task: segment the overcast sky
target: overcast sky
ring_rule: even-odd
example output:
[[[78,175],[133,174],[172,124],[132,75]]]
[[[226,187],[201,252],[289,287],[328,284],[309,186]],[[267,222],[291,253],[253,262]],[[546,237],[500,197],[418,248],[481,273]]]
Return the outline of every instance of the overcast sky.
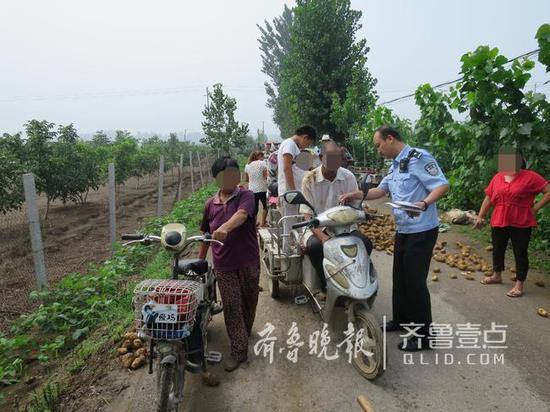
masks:
[[[277,134],[270,110],[265,107],[264,79],[257,40],[257,24],[280,14],[285,3],[291,5],[293,1],[227,0],[177,1],[99,0],[88,2],[65,0],[8,1],[2,0],[0,13],[0,133],[20,131],[27,120],[35,118],[62,124],[74,123],[78,130],[86,133],[101,129],[125,129],[136,132],[200,131],[206,87],[221,81],[229,94],[238,99],[238,120],[248,122],[253,133],[265,123],[266,133]],[[550,1],[546,0],[352,0],[352,7],[363,11],[361,36],[366,38],[371,49],[368,62],[369,68],[378,81],[377,89],[382,101],[413,92],[419,84],[429,82],[433,84],[457,78],[461,54],[483,44],[497,46],[509,58],[537,48],[534,35],[540,24],[550,22]],[[413,100],[409,99],[390,106],[398,115],[415,119],[418,115]],[[550,79],[538,65],[529,86]],[[548,84],[539,89],[548,94],[550,88]]]

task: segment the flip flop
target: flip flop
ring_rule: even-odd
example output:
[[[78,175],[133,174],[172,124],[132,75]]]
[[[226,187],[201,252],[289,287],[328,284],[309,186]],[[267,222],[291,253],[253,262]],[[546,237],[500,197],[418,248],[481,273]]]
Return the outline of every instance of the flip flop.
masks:
[[[494,284],[500,284],[502,283],[502,279],[498,280],[496,280],[491,277],[487,277],[483,279],[479,282],[485,285]]]
[[[513,298],[517,297],[521,297],[523,294],[524,293],[515,289],[513,289],[506,293],[507,296]]]

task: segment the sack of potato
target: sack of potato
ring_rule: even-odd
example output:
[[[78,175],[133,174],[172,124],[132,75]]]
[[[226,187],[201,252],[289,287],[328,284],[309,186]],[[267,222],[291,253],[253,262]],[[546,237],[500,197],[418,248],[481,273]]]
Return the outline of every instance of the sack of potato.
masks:
[[[392,217],[388,215],[384,215],[384,216],[359,225],[359,230],[372,241],[374,248],[378,251],[385,251],[389,254],[393,254],[394,248],[395,224]]]
[[[478,215],[473,211],[464,211],[457,209],[451,209],[451,210],[441,214],[441,220],[448,223],[458,224],[461,225],[474,224]]]
[[[138,336],[136,332],[129,331],[122,336],[122,342],[121,346],[117,348],[117,354],[123,366],[128,369],[135,370],[146,364],[147,354],[147,350],[144,345],[144,343]]]

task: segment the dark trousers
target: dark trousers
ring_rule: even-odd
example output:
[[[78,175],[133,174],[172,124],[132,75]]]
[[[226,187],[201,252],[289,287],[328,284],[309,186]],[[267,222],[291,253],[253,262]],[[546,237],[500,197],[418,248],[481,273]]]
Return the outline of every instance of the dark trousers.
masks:
[[[260,269],[258,264],[251,267],[245,267],[232,271],[221,271],[215,270],[217,281],[222,299],[224,318],[227,331],[231,345],[231,355],[236,359],[241,361],[246,359],[248,355],[248,342],[255,317],[259,291],[259,279]]]
[[[324,256],[323,247],[321,241],[314,236],[311,236],[308,240],[307,245],[308,253],[310,260],[318,275],[321,281],[322,288],[323,292],[327,292],[326,291],[327,282],[324,273],[322,264]],[[350,235],[360,238],[363,242],[366,248],[369,255],[371,254],[373,246],[371,241],[359,231],[351,231]]]
[[[433,250],[438,236],[438,227],[431,230],[417,233],[407,234],[397,233],[395,237],[393,268],[393,283],[392,298],[393,320],[398,323],[414,323],[425,325],[417,332],[427,335],[432,319],[430,294],[427,285],[427,277]]]
[[[258,193],[254,193],[255,203],[255,214],[256,218],[259,210],[259,204],[261,201],[263,208],[263,210],[267,210],[267,203],[266,192],[256,192]]]
[[[510,238],[511,240],[516,266],[516,278],[520,281],[525,281],[529,267],[528,254],[528,247],[531,235],[532,228],[500,227],[492,227],[493,261],[493,267],[494,271],[499,272],[503,271],[505,267],[504,264],[505,252]]]

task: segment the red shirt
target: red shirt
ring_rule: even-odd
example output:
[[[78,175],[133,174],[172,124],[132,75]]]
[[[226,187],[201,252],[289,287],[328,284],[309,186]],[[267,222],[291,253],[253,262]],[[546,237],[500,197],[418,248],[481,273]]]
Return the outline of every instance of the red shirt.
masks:
[[[505,180],[505,173],[500,172],[495,175],[485,190],[485,192],[494,206],[494,210],[490,221],[491,227],[504,227],[509,226],[521,228],[533,227],[537,226],[537,222],[531,211],[535,196],[549,183],[542,176],[530,170],[521,169],[509,184]]]

